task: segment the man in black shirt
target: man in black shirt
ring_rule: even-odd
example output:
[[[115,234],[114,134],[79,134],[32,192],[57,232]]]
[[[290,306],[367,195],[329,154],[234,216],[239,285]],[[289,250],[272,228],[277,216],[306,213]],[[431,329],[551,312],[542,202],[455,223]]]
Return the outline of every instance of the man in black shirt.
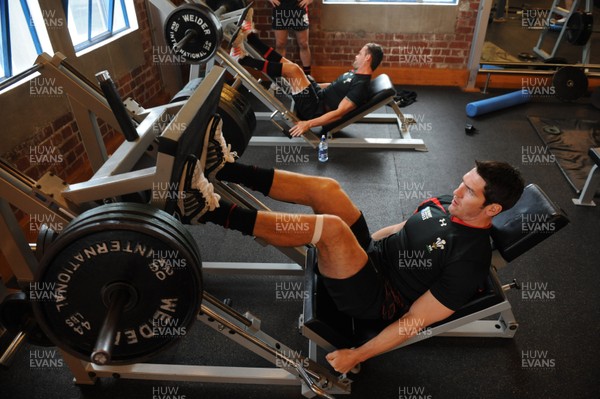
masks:
[[[212,222],[262,239],[274,246],[291,247],[312,244],[318,248],[318,265],[324,284],[339,310],[357,318],[387,320],[391,323],[375,337],[358,348],[336,350],[325,357],[338,372],[346,373],[359,363],[396,347],[430,325],[447,318],[470,299],[487,276],[491,258],[489,230],[493,216],[513,206],[522,194],[524,184],[519,172],[506,162],[476,162],[476,166],[465,174],[452,196],[443,196],[427,200],[404,222],[384,228],[371,235],[363,215],[336,181],[330,178],[303,175],[286,171],[247,166],[214,154],[229,154],[225,142],[211,130],[210,143],[222,142],[219,146],[209,144],[204,170],[210,179],[243,184],[276,200],[310,206],[315,214],[296,215],[243,209],[219,198],[204,175],[199,161],[192,157],[186,165],[180,186],[185,192],[180,208],[183,223],[199,223]]]
[[[300,66],[283,57],[271,47],[263,43],[254,31],[250,21],[245,21],[242,26],[241,32],[236,39],[231,50],[231,55],[242,65],[256,69],[265,73],[275,80],[284,77],[290,85],[298,116],[302,120],[290,129],[290,134],[295,137],[303,135],[311,128],[325,125],[339,119],[344,115],[368,100],[368,88],[372,73],[379,65],[383,57],[383,50],[380,45],[373,43],[366,44],[355,57],[352,71],[343,74],[332,83],[320,85],[306,75]],[[245,49],[245,43],[251,45],[265,60],[259,60],[248,56]]]

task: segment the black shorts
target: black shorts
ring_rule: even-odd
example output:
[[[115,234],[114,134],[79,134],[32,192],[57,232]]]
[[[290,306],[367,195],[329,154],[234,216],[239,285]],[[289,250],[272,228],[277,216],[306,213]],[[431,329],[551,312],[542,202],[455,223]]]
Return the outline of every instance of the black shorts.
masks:
[[[317,83],[313,80],[309,78],[310,85],[299,93],[292,95],[294,100],[296,113],[300,120],[308,120],[322,115],[325,111],[325,107],[320,95],[321,89]]]
[[[339,310],[355,318],[362,319],[395,320],[399,318],[408,311],[407,303],[399,292],[392,285],[384,270],[379,270],[378,263],[377,249],[374,245],[370,245],[366,251],[369,258],[363,268],[353,276],[345,279],[335,279],[321,276],[325,287]],[[360,237],[370,236],[366,223],[359,229],[353,231],[360,243]]]
[[[273,8],[272,13],[272,30],[289,30],[302,31],[309,28],[309,24],[308,11],[307,7],[299,7],[297,1],[287,1],[283,0],[279,6]]]

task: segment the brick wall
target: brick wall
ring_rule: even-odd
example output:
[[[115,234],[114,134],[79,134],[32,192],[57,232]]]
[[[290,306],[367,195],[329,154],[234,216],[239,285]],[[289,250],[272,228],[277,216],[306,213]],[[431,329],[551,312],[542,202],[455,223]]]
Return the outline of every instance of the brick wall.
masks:
[[[2,155],[4,159],[14,164],[20,171],[37,180],[48,171],[52,172],[71,183],[89,178],[91,174],[91,169],[79,135],[77,125],[71,112],[61,116],[46,126],[35,130],[29,138],[10,151]],[[116,85],[122,98],[132,97],[146,108],[165,102],[165,95],[162,90],[159,70],[152,57],[152,41],[146,2],[142,0],[135,0],[135,4],[144,52],[145,61],[143,65],[122,76],[114,77]],[[108,148],[114,147],[123,140],[121,135],[113,130],[109,125],[99,120],[100,131]]]
[[[409,34],[403,33],[400,25],[397,33],[359,32],[334,32],[322,30],[321,15],[322,4],[320,0],[315,0],[310,7],[309,14],[311,25],[309,42],[313,58],[313,65],[326,67],[333,66],[346,66],[350,65],[361,46],[368,42],[377,42],[386,48],[387,54],[382,63],[381,68],[396,68],[403,67],[433,69],[465,69],[467,64],[480,0],[460,0],[454,33],[436,34],[429,33]],[[274,45],[274,35],[271,28],[271,4],[266,1],[255,2],[255,21],[256,27],[260,32],[260,36],[270,44]],[[300,62],[293,33],[290,36],[287,57],[293,61]],[[414,57],[419,52],[428,58],[423,63],[424,57]]]
[[[461,0],[454,33],[438,34],[404,34],[400,27],[397,33],[355,32],[333,32],[323,30],[321,26],[321,0],[316,0],[310,7],[311,30],[310,35],[310,45],[313,57],[313,66],[346,68],[351,64],[358,49],[367,42],[373,41],[383,45],[387,53],[381,66],[384,70],[405,68],[416,69],[465,69],[477,16],[479,0]],[[49,170],[70,182],[69,176],[87,177],[90,172],[86,155],[79,137],[76,123],[70,113],[58,118],[48,125],[33,132],[30,138],[2,156],[35,180]],[[116,83],[122,98],[131,96],[144,106],[149,107],[168,100],[162,90],[159,69],[153,61],[153,48],[146,2],[142,0],[135,0],[139,29],[143,39],[141,45],[144,52],[145,63],[124,76],[117,77]],[[271,4],[267,1],[255,2],[255,23],[260,35],[268,43],[274,46],[274,34],[271,28]],[[63,162],[32,162],[32,152],[55,147],[53,161],[61,157]],[[102,134],[106,142],[118,142],[122,138],[107,125],[100,121]],[[294,35],[290,34],[287,58],[300,62]]]

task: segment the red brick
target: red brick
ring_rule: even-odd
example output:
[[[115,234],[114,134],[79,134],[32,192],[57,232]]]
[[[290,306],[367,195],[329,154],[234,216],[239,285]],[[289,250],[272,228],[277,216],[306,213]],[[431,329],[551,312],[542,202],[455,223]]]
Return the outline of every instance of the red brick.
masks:
[[[451,42],[453,43],[449,43],[448,47],[454,49],[467,49],[471,47],[471,44],[466,42]]]
[[[68,114],[63,115],[52,122],[52,127],[53,131],[57,131],[58,130],[63,126],[70,122],[73,119],[71,113],[66,113]]]

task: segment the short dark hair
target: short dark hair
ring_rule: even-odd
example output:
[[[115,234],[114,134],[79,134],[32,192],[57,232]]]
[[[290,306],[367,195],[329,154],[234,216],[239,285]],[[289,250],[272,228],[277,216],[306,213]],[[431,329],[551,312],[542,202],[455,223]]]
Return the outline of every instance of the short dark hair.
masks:
[[[485,199],[484,206],[494,203],[500,204],[503,211],[511,208],[518,201],[522,194],[524,187],[524,181],[519,171],[508,163],[497,161],[475,161],[477,173],[483,178],[486,184],[484,188],[484,193]]]
[[[368,51],[372,58],[371,59],[371,63],[370,65],[372,70],[375,70],[380,64],[383,58],[383,49],[381,45],[374,43],[368,43],[364,46],[366,46]]]

